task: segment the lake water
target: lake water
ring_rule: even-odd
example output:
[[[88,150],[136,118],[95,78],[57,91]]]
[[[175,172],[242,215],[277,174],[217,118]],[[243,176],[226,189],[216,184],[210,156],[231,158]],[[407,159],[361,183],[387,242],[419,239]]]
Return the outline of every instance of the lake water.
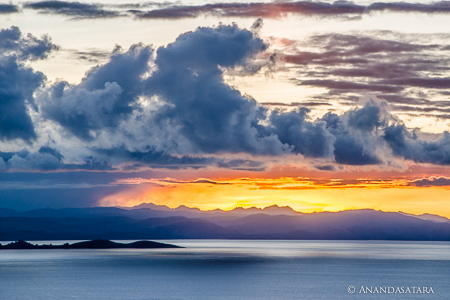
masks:
[[[164,249],[134,250],[124,249],[100,250],[0,250],[0,299],[41,300],[86,299],[92,300],[139,299],[277,299],[450,299],[450,242],[391,242],[369,241],[246,241],[224,240],[174,240],[162,241],[186,247],[182,249]],[[61,244],[67,241],[53,241],[52,244]],[[408,286],[410,293],[398,293],[405,290]],[[424,286],[429,293],[424,293]],[[52,243],[47,241],[39,243]]]

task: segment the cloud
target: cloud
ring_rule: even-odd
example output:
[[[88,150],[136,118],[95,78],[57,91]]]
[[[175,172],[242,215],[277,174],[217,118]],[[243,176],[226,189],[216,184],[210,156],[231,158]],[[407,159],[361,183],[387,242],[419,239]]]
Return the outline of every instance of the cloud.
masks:
[[[67,170],[112,170],[114,169],[107,161],[100,161],[92,157],[85,157],[83,163],[71,164],[64,163],[64,158],[59,150],[46,146],[41,146],[37,152],[30,152],[25,149],[15,152],[0,152],[0,170],[37,170],[44,171]]]
[[[17,57],[0,57],[0,111],[3,111],[0,115],[0,140],[7,140],[21,139],[28,142],[36,138],[36,134],[34,128],[31,118],[28,112],[27,102],[34,103],[33,92],[42,85],[44,78],[43,74],[35,72],[31,69],[25,67],[17,61]]]
[[[365,165],[382,164],[382,159],[375,153],[379,144],[377,131],[382,129],[388,125],[392,118],[387,109],[387,103],[374,97],[367,99],[362,108],[350,110],[340,116],[332,113],[327,113],[322,119],[326,124],[327,130],[335,137],[334,148],[334,158],[337,163],[347,165]]]
[[[307,157],[332,157],[333,153],[333,144],[336,138],[326,130],[326,123],[321,121],[311,122],[308,118],[309,109],[305,108],[299,108],[290,112],[285,112],[278,110],[274,110],[271,114],[269,118],[271,126],[265,130],[273,135],[276,135],[281,142],[292,147],[292,152],[298,154],[302,154]]]
[[[49,1],[28,2],[22,5],[24,9],[32,9],[44,14],[55,14],[77,19],[111,18],[129,16],[133,16],[139,19],[177,19],[196,18],[203,15],[209,15],[220,17],[259,18],[257,17],[279,19],[291,15],[298,15],[306,17],[339,18],[346,20],[359,20],[364,16],[376,13],[411,13],[445,14],[450,12],[450,7],[447,1],[431,3],[409,3],[405,2],[391,3],[378,2],[367,5],[356,4],[348,1],[336,1],[332,3],[304,1],[287,2],[247,3],[210,3],[202,5],[182,5],[179,1],[171,3],[167,2],[128,3],[124,4],[108,3],[103,4],[61,1]],[[0,13],[13,13],[19,11],[19,7],[11,4],[0,4]]]
[[[189,155],[177,156],[172,155],[153,149],[149,149],[146,151],[131,151],[123,147],[116,147],[118,148],[102,149],[95,149],[95,151],[107,157],[114,158],[124,162],[136,162],[141,163],[148,167],[149,166],[155,168],[167,168],[171,169],[188,168],[192,168],[196,169],[208,166],[214,164],[217,160],[214,158],[202,157]]]
[[[447,89],[450,84],[450,79],[446,78],[402,78],[400,79],[392,79],[379,81],[379,83],[383,84],[384,83],[388,83],[397,86],[411,86],[425,88],[443,89]]]
[[[221,68],[231,68],[239,66],[247,66],[255,54],[266,49],[266,45],[249,31],[240,29],[236,26],[220,26],[216,28],[200,28],[195,31],[181,35],[175,42],[158,49],[155,63],[158,69],[146,80],[147,92],[156,95],[166,103],[155,112],[154,121],[160,128],[167,124],[175,128],[189,143],[193,152],[209,153],[232,152],[230,153],[245,152],[258,154],[276,154],[281,152],[283,147],[276,137],[268,135],[262,137],[258,132],[258,119],[264,116],[265,110],[254,101],[223,82],[223,72]]]
[[[19,28],[14,26],[8,29],[4,29],[0,31],[0,44],[1,56],[17,57],[19,61],[32,60],[45,59],[51,51],[59,50],[59,47],[52,43],[50,38],[45,35],[41,37],[41,39],[35,37],[29,34],[27,36],[23,36]]]
[[[126,52],[122,52],[120,48],[115,49],[108,63],[90,70],[79,85],[71,85],[66,82],[60,82],[51,87],[46,94],[41,94],[42,110],[44,117],[55,121],[79,138],[85,140],[93,140],[98,130],[109,129],[115,129],[122,120],[126,120],[139,106],[136,102],[142,91],[142,76],[149,71],[149,60],[152,54],[152,48],[138,44],[133,46]]]
[[[29,143],[37,137],[34,129],[34,125],[28,112],[28,103],[35,111],[37,108],[33,95],[37,88],[43,85],[45,77],[42,73],[36,72],[25,65],[26,61],[46,58],[51,51],[57,50],[57,46],[51,43],[50,37],[45,36],[40,39],[36,38],[31,35],[24,37],[17,26],[9,29],[4,29],[0,31],[0,134],[0,140],[5,141],[9,141],[17,139],[21,139]]]
[[[88,48],[88,49],[81,51],[82,50],[68,49],[62,50],[65,51],[70,57],[71,58],[77,60],[85,61],[89,63],[98,64],[102,62],[103,63],[107,62],[109,60],[110,52],[99,49],[92,48]]]
[[[428,163],[442,165],[450,165],[450,133],[446,131],[437,138],[433,140],[424,140],[419,137],[416,131],[408,131],[406,127],[402,124],[398,125],[392,125],[386,128],[383,137],[392,150],[395,155],[420,163]]]
[[[7,14],[19,12],[19,7],[17,5],[9,4],[0,4],[0,14]]]
[[[316,169],[323,171],[334,171],[337,169],[332,165],[324,165],[322,166],[315,166]]]
[[[217,164],[219,168],[223,168],[237,170],[261,171],[265,169],[264,163],[260,161],[251,160],[239,159],[233,159],[229,160],[219,160]]]
[[[407,12],[424,13],[446,13],[450,12],[450,6],[447,1],[426,4],[416,3],[375,3],[365,6],[346,1],[336,1],[332,3],[303,1],[295,2],[280,2],[258,3],[220,3],[208,4],[197,6],[184,6],[176,5],[160,9],[156,9],[145,12],[139,11],[134,12],[138,18],[145,19],[172,19],[195,18],[201,15],[208,14],[221,17],[249,17],[280,18],[290,14],[296,14],[304,16],[310,16],[333,17],[339,16],[349,18],[360,17],[364,15],[382,11],[386,12],[409,13]]]
[[[206,154],[248,153],[255,155],[276,155],[294,153],[302,154],[307,157],[332,157],[334,137],[326,131],[324,122],[314,122],[308,119],[308,110],[301,109],[295,112],[272,111],[267,117],[268,110],[254,100],[243,95],[222,81],[224,69],[239,68],[256,73],[265,63],[258,63],[259,68],[254,68],[255,55],[266,49],[266,44],[253,33],[233,25],[199,29],[182,35],[174,42],[157,50],[156,59],[152,63],[150,48],[139,45],[133,46],[128,52],[112,55],[109,62],[90,71],[79,85],[69,85],[63,82],[57,83],[40,100],[43,117],[54,121],[79,138],[88,142],[96,142],[97,133],[130,130],[125,133],[128,141],[110,147],[94,146],[96,153],[124,162],[129,161],[153,166],[178,167],[199,167],[212,164],[224,167],[261,169],[261,164],[244,160],[225,160],[200,157]],[[142,108],[136,101],[139,96],[148,99],[158,98],[150,110]],[[129,120],[142,129],[123,127]],[[136,137],[137,132],[148,135]],[[269,125],[261,125],[267,118]],[[149,64],[155,64],[150,71]]]
[[[337,15],[360,14],[364,11],[364,6],[357,5],[350,2],[342,1],[338,1],[331,3],[301,1],[299,2],[258,3],[224,3],[208,4],[201,6],[177,6],[161,9],[154,10],[144,13],[138,15],[139,18],[154,19],[171,19],[190,18],[197,17],[202,14],[212,14],[217,16],[234,17],[252,17],[275,18],[279,18],[289,13],[293,13],[305,15]]]
[[[439,186],[450,186],[450,178],[446,177],[430,177],[428,178],[417,179],[415,180],[410,182],[409,185],[412,186],[426,187]]]
[[[368,6],[367,9],[368,12],[375,11],[381,11],[404,12],[409,12],[432,13],[450,13],[450,3],[447,1],[439,1],[441,2],[427,3],[426,4],[420,3],[410,3],[404,2],[384,3],[383,2],[377,3],[373,3]]]
[[[164,179],[154,178],[147,179],[139,177],[137,178],[125,178],[116,180],[113,184],[122,185],[131,185],[150,184],[154,184],[160,186],[172,186],[190,184],[197,184],[220,185],[228,185],[232,183],[226,182],[213,180],[206,178],[199,178],[195,180],[179,180],[171,178],[162,178]]]
[[[351,92],[357,91],[374,92],[397,93],[403,90],[403,88],[399,86],[384,84],[386,85],[378,84],[367,84],[357,83],[346,81],[324,80],[303,80],[299,82],[298,81],[298,85],[312,86],[319,87],[323,87],[331,89],[334,91],[340,90],[341,92],[346,91],[353,91]]]
[[[33,2],[24,4],[23,7],[29,9],[37,10],[42,13],[51,14],[57,14],[72,17],[76,19],[95,18],[110,18],[117,17],[121,15],[119,12],[108,10],[103,9],[101,5],[97,4],[90,4],[77,2],[55,1],[41,1],[39,2]]]
[[[300,106],[307,107],[324,106],[328,106],[333,105],[327,102],[310,101],[308,102],[293,102],[289,103],[279,102],[259,102],[259,104],[266,106],[289,107],[296,107]]]
[[[316,94],[305,99],[306,104],[312,101],[331,103],[329,104],[341,103],[347,106],[359,98],[359,94],[366,93],[375,94],[391,103],[394,111],[409,113],[416,112],[430,116],[446,118],[448,114],[445,110],[450,100],[445,92],[448,85],[447,73],[450,69],[450,57],[445,49],[450,41],[448,36],[440,34],[426,36],[419,34],[404,34],[388,31],[372,31],[363,35],[359,33],[349,34],[326,34],[314,35],[303,41],[280,39],[273,40],[276,45],[281,47],[276,54],[288,71],[293,83],[303,86],[325,88],[327,92],[320,94]]]
[[[305,163],[323,171],[336,171],[343,165],[357,166],[372,165],[392,165],[394,160],[405,160],[442,165],[450,165],[449,134],[445,132],[436,138],[422,134],[417,130],[410,130],[391,112],[394,107],[374,96],[367,96],[357,105],[340,114],[330,112],[319,118],[313,119],[310,109],[301,106],[273,107],[263,106],[224,82],[224,74],[229,70],[249,74],[260,72],[273,62],[269,55],[262,55],[269,47],[258,35],[257,30],[252,31],[239,28],[235,25],[222,25],[212,28],[203,27],[181,35],[173,42],[156,50],[156,55],[151,47],[140,44],[133,45],[127,52],[118,48],[113,51],[107,63],[91,68],[78,86],[59,81],[42,89],[36,101],[39,108],[37,122],[57,137],[45,143],[45,139],[26,148],[1,152],[0,168],[8,170],[138,170],[142,168],[195,169],[212,167],[239,170],[261,171],[278,160]],[[411,44],[383,42],[377,49],[365,49],[364,45],[352,45],[353,38],[349,37],[337,42],[333,35],[316,39],[326,43],[322,47],[341,47],[340,52],[374,53],[394,48],[393,52],[415,51],[417,47]],[[25,43],[4,43],[12,59],[46,57]],[[19,123],[34,128],[31,119]],[[372,45],[373,39],[355,39]],[[37,132],[28,130],[33,133],[26,141],[36,138]],[[416,105],[432,103],[424,100]]]
[[[174,155],[153,149],[147,149],[147,151],[130,151],[123,146],[119,147],[106,149],[94,149],[95,152],[103,157],[111,159],[115,159],[121,162],[130,164],[128,168],[131,170],[143,167],[174,169],[184,169],[188,168],[195,169],[199,169],[206,168],[211,166],[216,167],[237,170],[259,171],[264,170],[264,163],[258,161],[245,159],[228,159],[212,157],[208,156],[204,157],[200,155]]]

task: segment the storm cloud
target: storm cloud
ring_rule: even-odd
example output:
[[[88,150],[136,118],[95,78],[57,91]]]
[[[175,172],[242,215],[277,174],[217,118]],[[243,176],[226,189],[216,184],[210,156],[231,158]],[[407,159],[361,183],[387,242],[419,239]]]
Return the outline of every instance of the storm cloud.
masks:
[[[7,14],[19,12],[19,7],[17,5],[9,4],[0,4],[0,14]]]
[[[48,95],[42,97],[42,109],[44,117],[55,121],[79,138],[86,140],[92,140],[98,130],[116,128],[121,120],[128,118],[134,110],[138,108],[136,102],[137,98],[142,92],[142,83],[141,76],[149,70],[149,62],[152,52],[151,48],[138,44],[131,47],[126,53],[119,48],[114,50],[108,63],[90,70],[79,85],[71,85],[66,82],[59,82],[49,89]]]
[[[416,132],[412,131],[408,131],[404,125],[393,125],[386,128],[385,132],[383,137],[390,147],[395,155],[403,157],[406,159],[421,163],[428,163],[442,165],[450,165],[450,133],[446,131],[441,135],[433,140],[425,140],[420,138]]]
[[[160,126],[169,122],[171,126],[178,128],[183,137],[189,141],[193,151],[207,153],[230,152],[246,152],[256,154],[274,154],[281,153],[282,144],[273,135],[259,136],[257,125],[259,118],[263,117],[264,111],[254,100],[246,97],[223,81],[223,72],[220,68],[232,68],[238,66],[250,66],[253,55],[264,50],[266,46],[261,39],[256,37],[249,31],[240,29],[236,26],[220,26],[216,29],[208,28],[200,28],[193,32],[182,35],[173,43],[158,49],[155,63],[158,69],[147,81],[147,92],[155,94],[166,102],[155,114],[154,121]]]
[[[34,93],[37,88],[43,85],[45,78],[44,74],[35,71],[24,64],[28,61],[33,60],[44,59],[52,51],[58,48],[51,42],[50,38],[45,36],[39,39],[30,35],[23,36],[18,27],[11,27],[0,31],[0,136],[0,140],[6,141],[20,139],[29,143],[37,137],[28,109],[32,109],[37,110],[34,97]]]
[[[55,48],[48,38],[38,39],[31,37],[23,38],[16,27],[0,33],[10,38],[1,39],[4,52],[3,62],[12,62],[12,69],[27,73],[33,81],[20,90],[21,96],[3,105],[16,104],[18,108],[10,108],[23,117],[12,126],[7,114],[2,114],[2,140],[19,138],[28,142],[30,146],[1,152],[0,167],[4,170],[135,170],[145,168],[227,168],[237,170],[263,170],[267,163],[289,158],[295,162],[311,163],[312,167],[327,171],[337,170],[332,164],[355,166],[392,164],[394,160],[404,160],[441,165],[450,165],[450,133],[432,136],[423,134],[417,129],[409,129],[392,112],[393,106],[386,101],[373,96],[367,96],[357,105],[340,114],[331,112],[314,119],[309,108],[300,106],[270,107],[262,105],[224,82],[224,75],[227,70],[247,75],[257,73],[273,65],[272,55],[263,55],[269,48],[256,31],[241,29],[236,25],[221,25],[213,28],[204,27],[182,34],[172,43],[157,49],[140,44],[132,45],[128,51],[117,48],[112,52],[107,63],[95,67],[88,71],[80,84],[70,84],[63,81],[45,85],[34,102],[33,92],[46,81],[43,75],[23,66],[22,61],[43,58]],[[331,47],[343,48],[339,52],[371,53],[415,51],[424,47],[412,44],[384,42],[376,49],[362,45],[353,46],[351,36]],[[34,107],[38,115],[37,122],[57,137],[47,141],[43,138],[38,142],[39,133],[35,129],[27,110],[27,106]],[[16,83],[24,84],[25,79],[12,72],[4,72]],[[402,91],[399,85],[391,84],[392,90],[382,90],[388,92]],[[63,139],[74,147],[63,147],[59,142]],[[370,45],[374,40],[366,39]],[[324,39],[334,40],[333,36]]]

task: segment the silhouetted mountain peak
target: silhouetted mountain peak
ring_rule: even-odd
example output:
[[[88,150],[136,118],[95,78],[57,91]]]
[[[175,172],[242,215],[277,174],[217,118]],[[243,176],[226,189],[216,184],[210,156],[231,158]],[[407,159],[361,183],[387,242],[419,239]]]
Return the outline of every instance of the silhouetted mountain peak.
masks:
[[[279,206],[275,204],[275,205],[268,206],[264,208],[251,207],[249,208],[237,207],[230,211],[231,212],[236,213],[241,215],[245,215],[258,214],[262,213],[268,215],[297,215],[302,213],[298,212],[297,212],[290,207],[288,206]]]
[[[124,208],[126,207],[122,207],[120,208],[129,209],[139,209],[148,208],[154,210],[166,211],[170,211],[171,209],[168,207],[164,205],[158,205],[148,202],[150,203],[145,203],[145,202],[138,205],[132,206],[134,207],[130,207]]]
[[[248,215],[260,213],[264,213],[270,215],[276,215],[280,214],[291,215],[295,215],[300,214],[288,206],[279,206],[275,204],[264,208],[250,207],[251,208],[237,207],[229,211],[227,211],[220,209],[209,210],[205,211],[195,207],[189,207],[185,205],[181,205],[175,208],[170,208],[164,205],[158,205],[151,203],[142,203],[131,208],[121,207],[120,208],[128,210],[150,209],[152,210],[168,212],[186,212],[193,213],[210,214],[215,213],[229,215],[229,214],[242,215]]]
[[[264,213],[271,214],[277,214],[296,215],[301,213],[299,212],[298,212],[293,209],[289,206],[283,206],[273,205],[271,206],[265,207],[263,210]]]
[[[184,211],[199,212],[203,212],[198,208],[194,208],[188,207],[184,205],[181,205],[176,208],[173,210],[180,211]]]

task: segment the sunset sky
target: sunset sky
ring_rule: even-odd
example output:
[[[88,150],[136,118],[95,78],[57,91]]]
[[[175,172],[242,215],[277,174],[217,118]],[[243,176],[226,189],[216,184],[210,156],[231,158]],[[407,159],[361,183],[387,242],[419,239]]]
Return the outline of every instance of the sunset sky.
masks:
[[[129,0],[101,0],[96,2],[5,2],[0,8],[0,207],[18,209],[106,206],[132,206],[145,202],[174,207],[184,205],[204,210],[243,207],[289,206],[301,212],[328,211],[368,208],[417,214],[430,213],[450,217],[450,76],[450,2],[314,2],[245,2],[197,0],[193,1],[134,2]]]

